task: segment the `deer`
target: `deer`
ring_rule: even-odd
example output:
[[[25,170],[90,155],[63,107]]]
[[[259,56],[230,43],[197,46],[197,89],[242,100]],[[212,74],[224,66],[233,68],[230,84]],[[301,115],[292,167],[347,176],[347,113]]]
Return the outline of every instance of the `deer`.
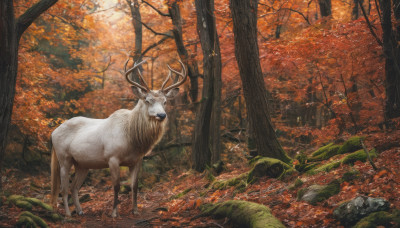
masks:
[[[74,117],[64,122],[52,132],[51,137],[52,148],[51,153],[51,203],[55,209],[60,191],[65,209],[65,215],[70,218],[71,214],[68,204],[69,173],[73,164],[75,169],[75,176],[72,182],[71,194],[77,215],[84,215],[79,202],[78,192],[88,173],[89,169],[98,169],[109,168],[114,192],[114,201],[111,217],[117,217],[118,194],[120,189],[120,166],[129,166],[129,177],[131,182],[132,196],[132,214],[139,214],[137,205],[138,175],[144,156],[160,141],[166,128],[167,116],[165,109],[167,99],[173,99],[179,92],[179,86],[183,84],[187,77],[187,72],[183,63],[179,61],[182,68],[181,72],[176,71],[168,65],[169,73],[162,85],[160,90],[150,90],[138,67],[146,61],[134,63],[133,67],[127,70],[129,58],[124,65],[124,73],[126,80],[131,84],[132,92],[140,99],[132,110],[124,109],[117,110],[105,119],[97,119],[82,117]],[[136,68],[141,82],[135,82],[128,77]],[[166,87],[174,72],[177,76],[177,81]]]

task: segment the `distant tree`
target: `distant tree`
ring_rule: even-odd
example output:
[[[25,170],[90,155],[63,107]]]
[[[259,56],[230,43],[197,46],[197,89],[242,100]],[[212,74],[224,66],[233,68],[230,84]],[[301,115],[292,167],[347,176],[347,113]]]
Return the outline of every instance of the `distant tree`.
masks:
[[[332,9],[331,0],[318,0],[319,5],[320,9],[320,13],[322,17],[330,16],[332,13]]]
[[[397,22],[400,18],[400,11],[398,7],[400,3],[400,0],[395,0],[391,1],[387,0],[380,1],[380,6],[382,18],[381,22],[382,24],[382,32],[383,30],[382,38],[384,53],[386,58],[385,65],[386,89],[386,96],[385,115],[386,119],[400,117],[400,47],[397,45],[400,41],[400,28],[397,24],[395,29],[392,24],[392,11]],[[392,10],[392,6],[397,8]]]
[[[233,20],[233,28],[235,44],[235,53],[243,86],[244,98],[245,98],[250,127],[252,129],[255,142],[259,155],[276,158],[289,163],[291,159],[287,156],[280,144],[273,128],[268,110],[267,96],[267,92],[263,78],[259,57],[259,51],[257,41],[257,16],[258,0],[230,0],[230,7]]]
[[[0,3],[0,78],[0,172],[2,169],[2,163],[5,151],[6,139],[10,123],[15,93],[18,64],[18,50],[20,38],[24,32],[33,22],[41,14],[57,2],[59,0],[41,0],[27,10],[18,18],[15,18],[13,0],[2,0]],[[1,181],[0,183],[0,189],[1,187]]]
[[[195,170],[202,172],[208,164],[209,166],[211,162],[219,160],[219,154],[221,149],[220,138],[221,101],[221,63],[220,48],[216,25],[216,21],[214,13],[214,0],[195,0],[197,16],[197,28],[203,52],[203,91],[199,109],[197,113],[194,134],[194,140],[192,149],[194,165]]]

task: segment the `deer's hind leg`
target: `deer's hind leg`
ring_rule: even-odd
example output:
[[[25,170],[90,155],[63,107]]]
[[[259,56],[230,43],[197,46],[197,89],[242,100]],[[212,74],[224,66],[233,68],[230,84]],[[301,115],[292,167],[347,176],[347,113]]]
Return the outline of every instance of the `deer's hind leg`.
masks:
[[[60,159],[60,169],[61,187],[61,191],[63,202],[65,208],[65,212],[66,216],[71,216],[71,213],[69,209],[68,204],[69,176],[69,172],[71,168],[72,164],[72,159],[70,159],[66,158],[65,160],[64,158],[62,162]]]
[[[72,192],[72,197],[75,207],[75,209],[78,215],[83,215],[83,212],[79,202],[78,193],[78,192],[86,177],[88,172],[88,169],[83,168],[78,166],[79,165],[75,165],[75,177],[73,182],[72,183],[71,194]]]

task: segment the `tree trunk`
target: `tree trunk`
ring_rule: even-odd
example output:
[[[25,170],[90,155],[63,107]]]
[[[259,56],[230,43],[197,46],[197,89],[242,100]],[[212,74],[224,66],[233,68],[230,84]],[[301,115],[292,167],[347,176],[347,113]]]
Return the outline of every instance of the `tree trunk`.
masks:
[[[383,48],[386,59],[385,65],[386,87],[386,97],[385,114],[385,118],[388,119],[395,118],[400,116],[400,88],[399,49],[397,45],[400,39],[398,35],[400,30],[398,26],[395,33],[393,30],[391,18],[392,15],[391,10],[391,1],[382,0],[380,2],[380,6],[382,14]],[[398,19],[400,18],[400,10],[394,10],[395,18]],[[393,0],[394,5],[399,4],[399,0]],[[395,46],[393,42],[395,42]]]
[[[235,53],[239,68],[241,78],[243,86],[243,90],[250,123],[250,127],[254,133],[255,142],[259,154],[265,156],[279,159],[287,163],[291,160],[286,154],[280,144],[272,127],[268,110],[267,97],[267,91],[265,87],[261,68],[259,60],[259,56],[257,38],[257,12],[258,0],[230,0],[230,5],[233,21],[233,28],[235,44]]]
[[[174,26],[173,30],[173,34],[177,49],[177,51],[182,61],[187,65],[188,71],[188,76],[190,80],[190,97],[193,103],[197,101],[198,93],[198,79],[199,73],[197,64],[195,59],[189,59],[189,55],[183,42],[182,31],[182,20],[179,6],[177,2],[173,2],[169,7],[169,12],[172,22]]]
[[[214,0],[196,0],[195,3],[197,15],[197,27],[203,52],[203,66],[204,72],[202,100],[200,102],[200,106],[197,114],[194,135],[194,141],[192,150],[194,169],[200,172],[204,170],[206,165],[210,165],[211,160],[215,161],[219,159],[220,147],[220,115],[221,109],[220,105],[221,99],[221,63],[219,43],[216,26],[214,11]]]
[[[331,9],[331,0],[318,0],[318,4],[319,3],[321,18],[322,17],[330,16],[332,14]]]
[[[360,0],[353,0],[351,4],[351,19],[354,20],[358,19],[359,17],[359,6],[358,1]]]
[[[42,0],[37,3],[27,10],[17,19],[14,16],[13,0],[2,0],[0,3],[0,77],[0,173],[2,170],[2,163],[4,158],[8,129],[11,121],[11,117],[15,92],[17,74],[18,64],[18,49],[19,41],[23,33],[33,22],[38,16],[57,2],[57,0]],[[0,190],[2,188],[0,180]]]
[[[134,62],[141,62],[142,46],[142,28],[141,19],[140,6],[138,2],[138,0],[126,0],[131,12],[132,19],[132,23],[134,28],[135,38],[134,56],[133,57]],[[139,75],[138,76],[136,69],[131,75],[132,79],[137,82],[140,82]],[[139,66],[140,69],[143,66]]]

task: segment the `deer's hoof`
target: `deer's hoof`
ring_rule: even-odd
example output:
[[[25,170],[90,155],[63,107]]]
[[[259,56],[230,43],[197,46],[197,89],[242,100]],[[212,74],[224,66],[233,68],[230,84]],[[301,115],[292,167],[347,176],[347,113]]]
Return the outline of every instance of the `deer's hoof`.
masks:
[[[84,215],[83,211],[82,211],[78,212],[79,217],[80,216],[83,216]]]

